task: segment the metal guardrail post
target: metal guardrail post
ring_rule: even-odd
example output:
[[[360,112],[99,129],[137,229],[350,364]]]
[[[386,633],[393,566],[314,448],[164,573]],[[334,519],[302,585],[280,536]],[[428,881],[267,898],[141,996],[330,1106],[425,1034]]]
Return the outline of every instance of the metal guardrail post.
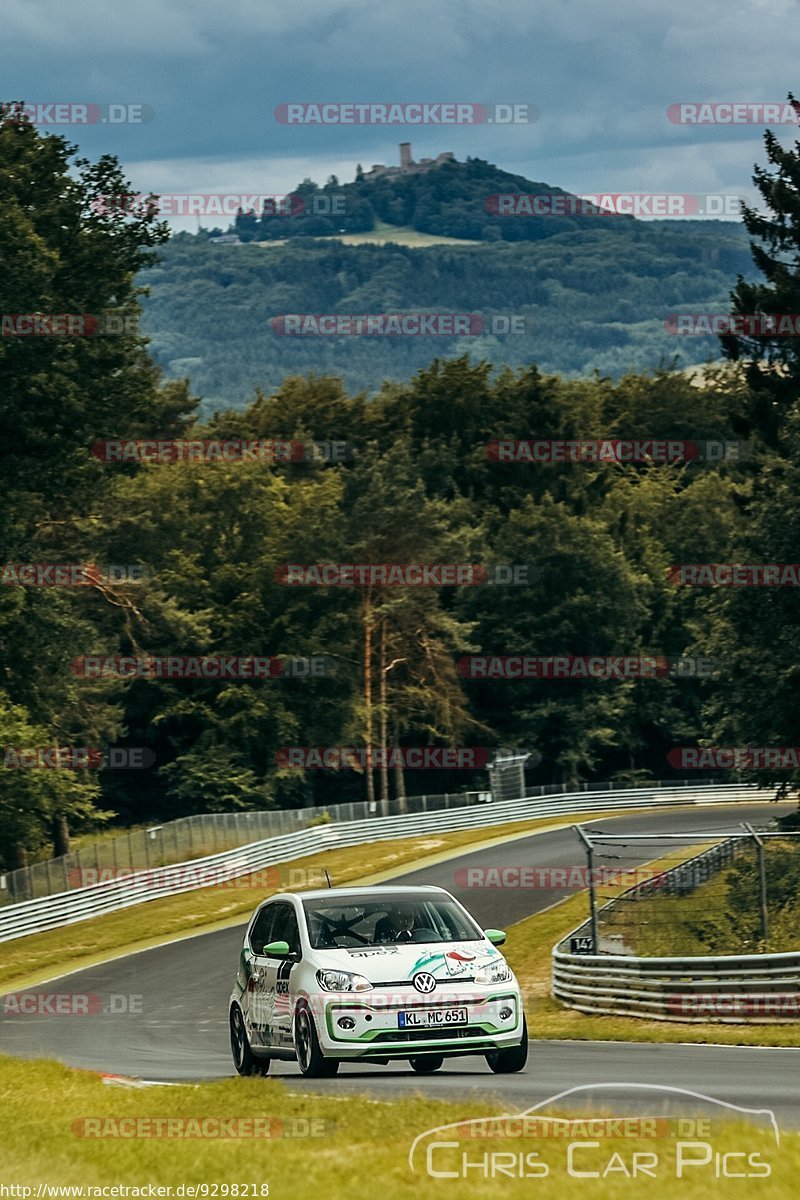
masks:
[[[156,827],[124,836],[133,869],[119,878],[105,878],[95,885],[73,886],[73,874],[84,880],[90,876],[85,868],[97,856],[95,843],[86,848],[85,855],[71,855],[64,865],[69,869],[67,890],[42,896],[45,871],[42,863],[35,872],[30,866],[8,874],[7,887],[9,903],[0,906],[0,943],[33,932],[42,932],[147,900],[191,890],[198,885],[180,862],[171,866],[162,861],[164,834]],[[578,814],[606,807],[621,811],[639,808],[655,802],[655,789],[598,788],[590,793],[575,793],[564,797],[564,785],[551,785],[538,799],[519,796],[504,802],[482,805],[479,810],[459,803],[464,797],[451,796],[450,811],[442,811],[443,797],[432,798],[427,813],[372,819],[364,801],[355,805],[356,822],[352,828],[342,829],[338,843],[343,846],[379,839],[408,836],[418,832],[457,830],[553,815],[565,818],[568,826]],[[280,837],[272,827],[268,839],[254,839],[217,855],[208,853],[218,839],[220,813],[196,818],[192,825],[196,832],[205,831],[194,844],[201,857],[192,863],[213,870],[223,867],[234,876],[243,876],[270,865],[313,852],[319,831],[307,829],[308,810],[284,810],[282,818],[291,818],[292,832]],[[690,790],[690,801],[728,802],[752,798],[767,799],[763,789],[746,788],[741,785],[700,785]],[[656,802],[669,805],[684,802],[679,788],[664,788]],[[164,868],[148,880],[144,875],[147,857]],[[245,833],[245,822],[230,822],[240,835]],[[345,812],[332,811],[333,819],[346,820]],[[742,833],[741,842],[750,838]]]
[[[800,1017],[800,951],[793,952],[641,957],[629,954],[612,954],[590,960],[566,950],[570,937],[586,933],[586,921],[565,937],[553,949],[552,993],[557,1000],[580,1011],[669,1021],[786,1023]],[[800,835],[759,831],[742,821],[746,833],[736,834],[664,874],[667,881],[674,879],[678,893],[684,885],[690,891],[697,883],[734,860],[753,839],[763,856],[768,840]],[[762,918],[766,929],[766,876],[759,871]],[[645,840],[648,835],[618,835],[622,837]],[[612,909],[617,900],[611,900],[599,912]],[[630,897],[639,890],[634,887],[621,895]],[[666,838],[681,837],[665,833]]]
[[[54,882],[52,892],[45,881],[47,871],[44,862],[6,871],[6,893],[7,902],[20,903],[37,895],[58,894],[62,887],[59,874],[62,865],[68,876],[68,889],[72,888],[74,879],[91,878],[91,870],[100,871],[101,862],[108,866],[109,851],[103,842],[93,842],[82,851],[76,850],[62,863],[53,858]],[[173,827],[173,840],[177,834],[181,849],[185,844],[184,827],[189,833],[189,853],[183,857],[194,859],[221,849],[219,838],[220,814],[206,814],[177,819],[179,823]],[[173,822],[166,822],[158,846],[149,844],[148,834],[137,831],[127,832],[116,838],[117,866],[132,871],[146,869],[149,855],[155,856],[158,847],[161,865],[168,865],[166,828]],[[637,781],[627,790],[632,796],[637,790],[643,798],[648,794],[660,800],[659,792],[691,789],[700,791],[723,785],[697,784],[694,780],[685,779],[674,781]],[[236,843],[242,845],[254,840],[249,821],[251,814],[232,814],[230,824]],[[620,794],[626,790],[612,780],[588,784],[582,781],[575,795],[593,794],[600,799],[607,792]],[[277,810],[269,828],[263,829],[262,838],[295,827],[291,820],[295,810]],[[570,789],[564,784],[537,785],[524,793],[526,799],[567,794]],[[330,809],[332,821],[360,819],[355,814],[346,816],[344,810],[349,804]],[[423,798],[408,797],[408,811],[429,811],[429,807]],[[744,785],[730,785],[729,790],[744,798],[747,792],[758,790]],[[361,817],[370,816],[363,801],[356,806]],[[451,797],[450,807],[460,807],[463,797]],[[318,815],[319,809],[308,809],[305,817]],[[99,857],[98,845],[104,850]]]
[[[742,826],[752,837],[756,845],[757,861],[759,877],[760,908],[762,937],[766,946],[769,935],[769,926],[767,900],[767,890],[764,851],[764,842],[755,831],[750,823],[742,822]]]
[[[596,899],[593,869],[593,844],[579,824],[573,827],[585,845],[586,850],[589,887],[590,924],[593,947],[593,953],[597,955],[599,946]]]

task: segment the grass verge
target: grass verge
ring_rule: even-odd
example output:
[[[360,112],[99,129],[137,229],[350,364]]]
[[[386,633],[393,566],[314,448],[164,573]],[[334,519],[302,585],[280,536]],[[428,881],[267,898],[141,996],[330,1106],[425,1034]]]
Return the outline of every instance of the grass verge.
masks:
[[[588,913],[587,895],[584,890],[543,912],[508,927],[508,945],[503,950],[520,982],[524,996],[530,1037],[540,1039],[563,1039],[671,1043],[710,1043],[735,1045],[800,1047],[800,1021],[773,1026],[666,1022],[635,1018],[586,1014],[564,1007],[550,995],[552,947],[586,918]],[[656,870],[664,870],[699,852],[698,847],[673,852],[651,864]],[[616,889],[604,886],[604,897],[609,898],[625,889],[621,886]]]
[[[634,922],[626,923],[624,914],[613,915],[608,928],[620,930],[635,954],[648,956],[738,954],[796,952],[800,946],[800,925],[798,901],[800,897],[800,846],[795,840],[768,840],[764,848],[769,937],[764,941],[761,919],[759,873],[752,845],[747,845],[730,866],[685,895],[656,895],[633,906]]]
[[[800,1138],[783,1138],[779,1148],[771,1130],[739,1122],[728,1125],[711,1116],[711,1130],[700,1139],[709,1149],[681,1150],[676,1118],[662,1123],[663,1136],[588,1139],[584,1135],[489,1140],[462,1137],[455,1148],[431,1151],[432,1169],[457,1172],[457,1178],[433,1178],[426,1169],[426,1138],[416,1152],[413,1171],[408,1156],[415,1137],[439,1126],[507,1112],[509,1107],[489,1098],[453,1103],[427,1099],[422,1082],[418,1096],[398,1102],[380,1102],[356,1095],[293,1093],[277,1080],[237,1079],[184,1087],[129,1090],[104,1086],[98,1077],[44,1060],[33,1064],[0,1057],[0,1140],[3,1150],[0,1184],[29,1188],[28,1196],[36,1198],[38,1185],[81,1188],[83,1197],[103,1194],[89,1189],[113,1186],[145,1189],[128,1195],[148,1195],[148,1184],[173,1189],[206,1184],[209,1196],[242,1196],[294,1200],[316,1195],[335,1200],[379,1194],[382,1200],[419,1200],[419,1196],[526,1197],[555,1200],[592,1196],[607,1200],[631,1196],[633,1154],[647,1155],[648,1174],[636,1174],[636,1195],[667,1200],[703,1200],[720,1188],[720,1155],[729,1152],[757,1157],[731,1159],[730,1171],[757,1173],[758,1193],[775,1200],[794,1198],[800,1167]],[[268,1129],[275,1134],[314,1130],[318,1136],[216,1137],[207,1119],[238,1122],[228,1130]],[[583,1142],[574,1150],[573,1170],[599,1173],[594,1179],[568,1175],[568,1145]],[[174,1121],[172,1137],[154,1136],[159,1122]],[[695,1160],[678,1179],[680,1154]],[[191,1127],[201,1132],[191,1137],[174,1135]],[[442,1137],[451,1142],[459,1137],[450,1130]],[[472,1164],[465,1176],[462,1155]],[[187,1126],[192,1117],[205,1125]]]
[[[50,931],[0,944],[0,988],[47,978],[124,953],[148,948],[163,941],[244,922],[259,902],[277,891],[306,886],[325,886],[324,871],[328,871],[334,885],[374,883],[402,872],[403,867],[432,864],[461,850],[489,845],[535,832],[567,827],[575,823],[575,816],[562,819],[544,818],[514,822],[506,825],[370,843],[346,848],[333,848],[222,884],[156,900]],[[580,820],[592,820],[620,813],[601,812],[580,815]]]
[[[540,819],[498,827],[382,842],[324,852],[278,866],[282,879],[278,886],[264,886],[262,874],[141,905],[63,928],[55,952],[53,931],[0,944],[0,987],[18,989],[117,955],[157,945],[166,940],[243,922],[261,899],[291,884],[298,869],[308,872],[312,886],[317,886],[325,868],[336,885],[379,882],[401,872],[408,864],[425,865],[444,860],[461,851],[574,824],[573,820]],[[674,1043],[708,1043],[761,1046],[800,1046],[800,1022],[775,1026],[679,1023],[585,1014],[564,1007],[550,996],[551,951],[554,944],[585,919],[587,910],[586,892],[581,892],[538,914],[509,927],[509,940],[505,952],[523,988],[531,1038]],[[673,852],[652,864],[661,870],[698,852],[698,847]],[[607,812],[580,815],[585,822],[617,814]],[[610,897],[614,889],[604,887],[604,896]]]

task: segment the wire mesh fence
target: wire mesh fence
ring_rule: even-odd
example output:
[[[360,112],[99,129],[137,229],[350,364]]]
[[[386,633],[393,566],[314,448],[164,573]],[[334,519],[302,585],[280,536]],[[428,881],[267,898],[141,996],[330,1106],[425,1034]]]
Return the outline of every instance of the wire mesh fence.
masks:
[[[69,854],[0,874],[0,906],[54,895],[133,872],[196,859],[319,824],[363,819],[369,817],[441,811],[506,799],[508,777],[501,773],[497,778],[500,793],[485,791],[409,796],[400,801],[344,803],[336,806],[195,815],[95,840]],[[584,783],[575,788],[566,784],[542,785],[515,791],[515,796],[536,797],[574,793],[613,791],[620,785],[611,781],[598,784]],[[641,788],[698,787],[691,779],[642,783]],[[515,764],[511,773],[520,786]]]
[[[600,946],[616,953],[636,954],[686,952],[686,925],[707,914],[709,901],[703,890],[705,885],[718,876],[742,854],[752,853],[752,847],[742,839],[728,839],[703,851],[682,864],[667,870],[649,869],[650,878],[645,877],[631,889],[606,901],[598,911],[598,939]],[[673,904],[668,902],[674,899],[681,900],[679,919]]]
[[[707,847],[686,860],[684,850],[676,853],[683,861],[672,864],[662,853],[669,843],[653,834],[637,842],[623,842],[624,835],[601,835],[584,839],[591,877],[588,898],[589,920],[575,933],[584,952],[645,957],[800,950],[800,844],[795,833],[781,832],[773,827],[747,828]],[[701,841],[705,830],[697,829],[671,836]],[[629,887],[620,891],[619,880],[627,873],[637,880]],[[644,861],[656,848],[660,846],[662,857]],[[603,858],[615,862],[610,872],[603,868]]]

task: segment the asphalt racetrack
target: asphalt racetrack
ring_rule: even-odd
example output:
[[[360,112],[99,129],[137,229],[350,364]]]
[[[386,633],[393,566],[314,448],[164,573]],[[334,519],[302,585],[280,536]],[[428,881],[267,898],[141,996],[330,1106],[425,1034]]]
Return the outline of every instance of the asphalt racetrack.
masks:
[[[69,927],[53,932],[53,982],[29,990],[40,993],[88,993],[108,1003],[110,996],[133,998],[141,1010],[78,1016],[0,1014],[0,1051],[23,1057],[54,1057],[74,1066],[161,1082],[193,1081],[234,1075],[228,1040],[227,1008],[244,926],[193,937],[58,977],[58,940],[69,937]],[[343,1094],[358,1090],[388,1099],[421,1091],[453,1100],[481,1095],[500,1096],[515,1113],[569,1088],[602,1083],[613,1087],[577,1093],[574,1107],[584,1110],[596,1104],[627,1112],[687,1109],[687,1098],[676,1094],[676,1101],[625,1085],[652,1084],[700,1092],[744,1108],[773,1109],[782,1125],[800,1128],[800,1049],[769,1049],[694,1045],[537,1041],[534,1026],[527,1070],[517,1075],[493,1076],[481,1056],[454,1059],[424,1081],[405,1063],[382,1066],[343,1065],[334,1079],[305,1082],[294,1063],[272,1062],[271,1073],[294,1088]],[[584,866],[585,856],[575,832],[568,828],[486,848],[398,877],[397,883],[435,883],[453,892],[485,927],[505,927],[546,908],[568,893],[565,889],[465,887],[465,867],[496,868]],[[665,809],[588,822],[586,827],[617,833],[693,832],[693,842],[741,829],[740,822],[764,823],[793,807],[742,802],[731,805]],[[630,867],[660,856],[679,843],[652,840],[612,848],[618,859],[597,859],[597,866]],[[114,1002],[123,1008],[131,1004],[127,999]]]

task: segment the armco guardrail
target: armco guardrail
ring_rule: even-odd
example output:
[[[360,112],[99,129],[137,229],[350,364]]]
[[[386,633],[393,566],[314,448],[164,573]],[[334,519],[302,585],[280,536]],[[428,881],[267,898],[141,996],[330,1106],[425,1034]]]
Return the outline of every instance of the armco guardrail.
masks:
[[[345,847],[371,841],[497,825],[514,821],[595,811],[689,804],[718,803],[772,798],[774,792],[741,785],[704,785],[696,787],[644,788],[548,795],[501,802],[492,802],[422,814],[408,814],[321,825],[254,843],[225,852],[162,868],[134,872],[90,886],[0,908],[0,942],[59,927],[166,896],[191,891],[215,882],[242,877],[267,867],[332,848]]]
[[[124,831],[80,845],[71,853],[0,873],[0,906],[43,898],[95,883],[124,871],[146,870],[197,859],[297,831],[325,821],[342,822],[463,807],[483,802],[484,792],[415,795],[390,800],[345,802],[328,808],[316,806],[290,809],[198,814],[156,824],[148,828]],[[497,801],[583,792],[616,791],[622,785],[611,782],[588,785],[538,785],[526,790],[523,779],[510,793],[494,790],[508,781],[493,770],[492,797]],[[661,780],[637,787],[696,786],[695,781],[676,780],[667,785]]]
[[[800,1020],[800,952],[765,954],[674,957],[644,957],[604,953],[577,956],[564,949],[573,937],[589,933],[589,921],[569,933],[553,950],[552,995],[564,1004],[587,1013],[630,1016],[653,1020],[699,1023],[776,1023]],[[705,862],[717,869],[733,859],[736,847],[727,841],[662,874],[657,880],[636,885],[599,910],[598,916],[636,893],[642,897],[650,892],[679,891],[703,881]]]

